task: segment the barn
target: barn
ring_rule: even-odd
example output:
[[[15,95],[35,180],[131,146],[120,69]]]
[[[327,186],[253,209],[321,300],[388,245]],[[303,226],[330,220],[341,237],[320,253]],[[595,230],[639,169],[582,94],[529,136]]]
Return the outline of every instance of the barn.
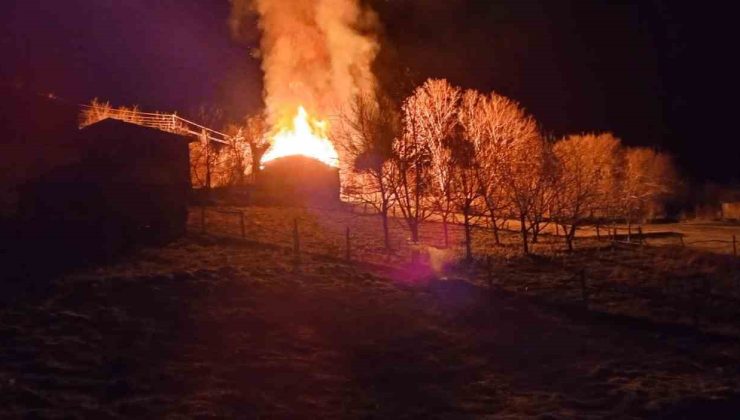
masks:
[[[20,191],[19,214],[47,241],[56,242],[74,240],[77,246],[115,250],[142,242],[171,240],[184,232],[187,218],[187,205],[190,188],[189,138],[151,128],[112,119],[106,119],[79,130],[77,141],[80,158],[76,162],[58,167],[25,184]]]

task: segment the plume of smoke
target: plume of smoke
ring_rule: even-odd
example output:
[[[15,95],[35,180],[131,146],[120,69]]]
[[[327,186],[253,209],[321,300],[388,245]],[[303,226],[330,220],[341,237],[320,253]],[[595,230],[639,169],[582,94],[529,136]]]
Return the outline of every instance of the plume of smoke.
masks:
[[[372,94],[376,82],[370,67],[379,49],[374,30],[378,21],[375,13],[360,4],[358,0],[232,0],[231,28],[235,35],[244,37],[243,23],[256,16],[261,36],[260,53],[264,75],[264,97],[270,122],[276,124],[292,118],[298,106],[302,105],[312,114],[324,118],[336,112],[354,96],[361,93]]]

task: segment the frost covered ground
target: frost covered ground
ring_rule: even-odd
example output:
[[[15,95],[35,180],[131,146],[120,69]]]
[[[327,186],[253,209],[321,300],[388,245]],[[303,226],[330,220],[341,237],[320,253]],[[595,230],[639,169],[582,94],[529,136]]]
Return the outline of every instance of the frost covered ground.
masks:
[[[543,239],[534,258],[519,255],[514,236],[504,235],[505,246],[493,246],[486,232],[476,233],[476,256],[493,255],[490,266],[483,258],[474,266],[459,266],[441,273],[409,262],[409,247],[396,220],[392,230],[396,252],[388,257],[382,248],[377,218],[343,212],[287,209],[248,208],[247,240],[239,239],[240,227],[233,215],[213,212],[208,216],[205,235],[199,231],[199,212],[195,210],[189,236],[163,247],[143,249],[105,266],[90,267],[52,280],[5,301],[0,312],[0,417],[150,418],[155,417],[382,418],[557,417],[733,417],[740,409],[740,341],[736,330],[738,314],[737,260],[675,248],[611,248],[595,241],[572,254],[559,252],[558,244]],[[301,263],[296,266],[292,253],[293,220],[298,218],[301,237]],[[442,242],[439,224],[426,225],[422,240],[430,245]],[[345,262],[346,226],[351,230],[352,262]],[[459,231],[454,229],[453,243],[459,243]]]

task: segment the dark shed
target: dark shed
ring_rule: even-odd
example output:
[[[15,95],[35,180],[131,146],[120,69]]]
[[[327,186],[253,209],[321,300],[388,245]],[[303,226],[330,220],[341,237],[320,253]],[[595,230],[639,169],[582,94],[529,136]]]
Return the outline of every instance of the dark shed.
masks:
[[[171,239],[184,233],[187,216],[187,202],[190,189],[189,138],[113,119],[106,119],[79,131],[79,162],[59,167],[26,184],[21,191],[20,214],[48,234],[66,239],[74,237],[90,246],[117,248],[142,241]]]

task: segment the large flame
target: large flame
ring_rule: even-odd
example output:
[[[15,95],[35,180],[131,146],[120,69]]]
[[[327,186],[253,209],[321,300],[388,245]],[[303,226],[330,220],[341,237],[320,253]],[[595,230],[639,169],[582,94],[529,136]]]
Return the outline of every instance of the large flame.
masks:
[[[287,126],[279,127],[277,133],[272,136],[271,146],[262,158],[263,164],[272,160],[286,156],[301,155],[313,158],[333,167],[339,167],[338,153],[327,136],[328,125],[326,121],[310,117],[303,106],[299,106],[295,116]]]

